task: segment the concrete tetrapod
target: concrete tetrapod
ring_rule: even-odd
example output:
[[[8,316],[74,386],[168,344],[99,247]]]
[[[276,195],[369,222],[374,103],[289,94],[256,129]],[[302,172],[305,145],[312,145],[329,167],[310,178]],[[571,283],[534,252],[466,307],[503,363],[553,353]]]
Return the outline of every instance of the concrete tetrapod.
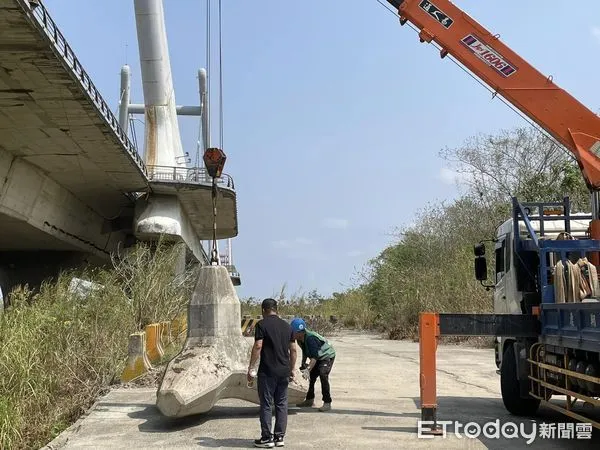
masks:
[[[169,362],[157,393],[157,406],[163,415],[171,417],[182,417],[208,412],[220,399],[235,398],[259,404],[256,382],[252,388],[247,387],[246,375],[252,343],[242,336],[240,325],[241,314],[240,303],[228,272],[224,266],[205,266],[199,269],[199,276],[188,309],[188,325],[187,338],[181,352]],[[307,389],[299,380],[303,381],[297,371],[296,380],[289,384],[289,405],[300,402],[304,399]]]

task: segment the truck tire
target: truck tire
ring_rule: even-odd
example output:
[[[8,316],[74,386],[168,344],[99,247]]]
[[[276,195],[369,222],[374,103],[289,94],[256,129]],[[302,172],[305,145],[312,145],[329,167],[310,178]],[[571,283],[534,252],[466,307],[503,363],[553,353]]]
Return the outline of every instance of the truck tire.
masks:
[[[519,416],[534,416],[538,409],[541,402],[538,399],[530,398],[522,398],[520,394],[520,383],[517,377],[517,367],[514,346],[509,342],[504,352],[500,371],[501,391],[503,402],[506,408],[511,414]]]

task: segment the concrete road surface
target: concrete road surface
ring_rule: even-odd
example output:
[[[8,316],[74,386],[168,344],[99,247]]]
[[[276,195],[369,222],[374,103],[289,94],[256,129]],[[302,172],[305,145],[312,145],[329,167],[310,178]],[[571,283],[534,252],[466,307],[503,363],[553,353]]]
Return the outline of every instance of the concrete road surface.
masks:
[[[356,449],[441,448],[542,449],[559,448],[600,449],[600,433],[594,429],[592,440],[577,439],[576,424],[549,409],[542,409],[536,420],[519,420],[507,414],[502,403],[492,349],[478,349],[462,346],[440,346],[438,350],[438,380],[439,420],[459,421],[463,426],[472,421],[482,426],[498,419],[500,428],[510,422],[519,424],[530,437],[535,425],[554,423],[554,439],[543,438],[538,430],[531,445],[527,443],[528,438],[520,436],[510,439],[493,437],[494,429],[488,429],[488,436],[466,437],[462,428],[452,425],[447,436],[428,439],[418,437],[417,422],[420,417],[418,376],[419,364],[418,344],[405,341],[388,341],[373,335],[346,332],[331,339],[338,353],[331,376],[333,403],[333,410],[324,414],[314,409],[290,408],[286,448],[335,448]],[[162,417],[154,405],[155,389],[116,389],[100,400],[89,414],[51,443],[50,448],[77,449],[156,449],[249,448],[259,435],[258,406],[241,401],[228,400],[218,404],[210,413],[200,417],[172,420]],[[573,439],[558,438],[558,428],[564,423],[565,431],[573,430]],[[320,400],[319,382],[316,399]],[[469,428],[470,433],[476,433],[476,428]],[[454,432],[459,429],[459,438]]]

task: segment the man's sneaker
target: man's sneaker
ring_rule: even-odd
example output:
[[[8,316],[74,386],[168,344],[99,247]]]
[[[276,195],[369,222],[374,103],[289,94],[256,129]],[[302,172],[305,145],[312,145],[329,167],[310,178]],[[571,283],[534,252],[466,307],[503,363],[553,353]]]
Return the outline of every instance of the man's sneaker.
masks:
[[[284,442],[284,436],[278,436],[274,438],[274,443],[276,447],[282,447],[285,445]]]
[[[296,406],[299,407],[312,407],[314,404],[314,399],[309,400],[307,399],[302,402],[297,404]]]
[[[331,410],[331,403],[324,403],[322,407],[319,408],[319,411],[324,412]]]
[[[254,441],[254,446],[260,448],[272,448],[276,445],[275,444],[272,438],[262,438]]]

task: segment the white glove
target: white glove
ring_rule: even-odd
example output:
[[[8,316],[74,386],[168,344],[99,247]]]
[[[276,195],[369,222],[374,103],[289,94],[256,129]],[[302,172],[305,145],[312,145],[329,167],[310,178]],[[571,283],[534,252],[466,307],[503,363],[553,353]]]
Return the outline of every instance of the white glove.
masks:
[[[305,368],[305,369],[300,372],[302,372],[302,376],[305,380],[309,379],[310,373],[309,369],[307,368]]]

